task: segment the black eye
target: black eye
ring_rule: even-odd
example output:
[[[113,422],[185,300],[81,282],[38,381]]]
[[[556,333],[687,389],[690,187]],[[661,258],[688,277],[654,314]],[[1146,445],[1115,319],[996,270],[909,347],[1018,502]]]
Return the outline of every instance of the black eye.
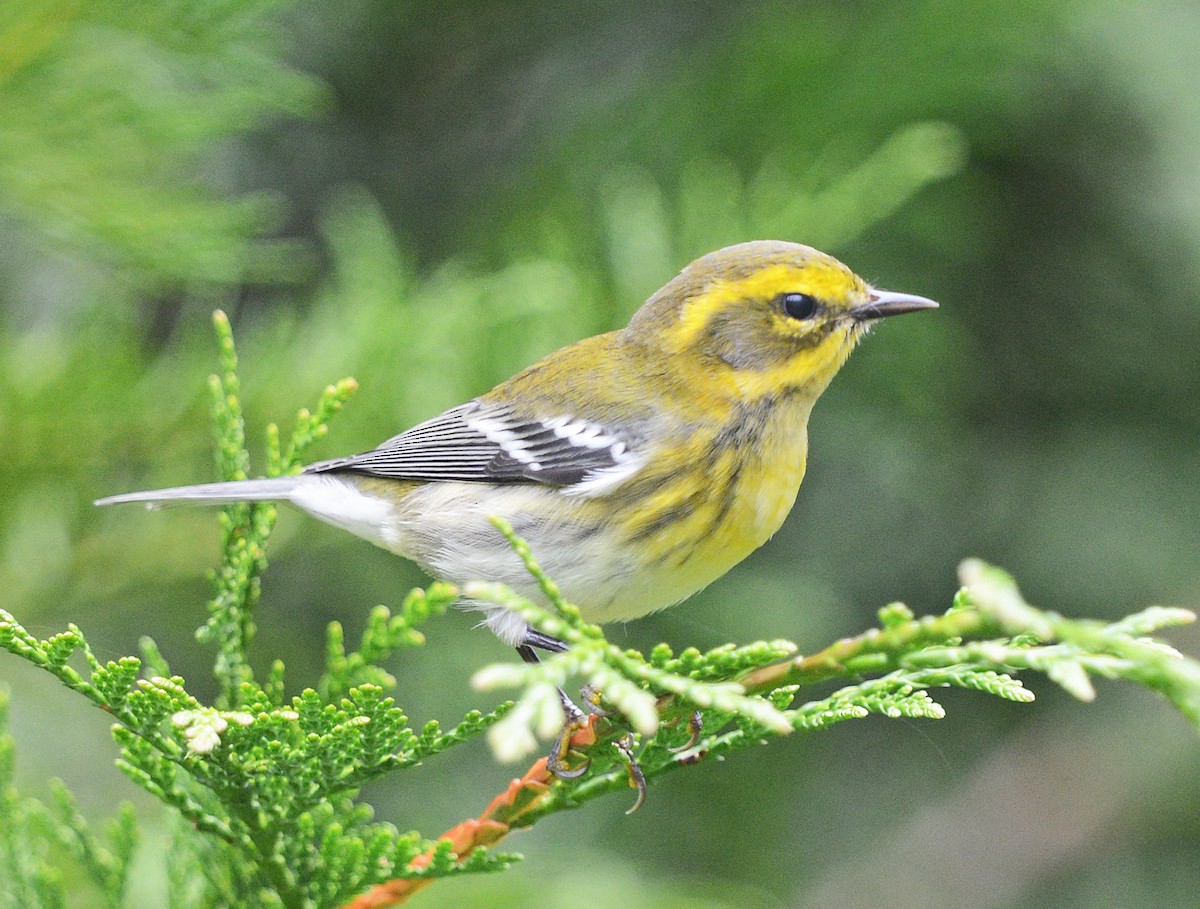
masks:
[[[818,309],[818,303],[813,296],[801,293],[788,293],[781,296],[781,300],[784,311],[789,317],[799,320],[809,319],[815,315]]]

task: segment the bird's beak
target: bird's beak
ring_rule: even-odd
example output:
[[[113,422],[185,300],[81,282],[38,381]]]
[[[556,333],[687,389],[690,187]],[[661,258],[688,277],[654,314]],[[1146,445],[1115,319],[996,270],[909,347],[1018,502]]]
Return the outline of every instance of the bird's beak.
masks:
[[[922,310],[938,308],[938,303],[930,299],[914,295],[875,289],[871,289],[868,302],[849,310],[854,320],[865,321]]]

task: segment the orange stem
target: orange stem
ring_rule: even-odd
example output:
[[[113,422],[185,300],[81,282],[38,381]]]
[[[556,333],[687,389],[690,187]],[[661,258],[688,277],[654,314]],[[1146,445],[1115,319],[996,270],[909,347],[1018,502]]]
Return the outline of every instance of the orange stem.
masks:
[[[461,864],[477,847],[490,847],[501,841],[511,832],[532,823],[529,814],[544,802],[555,779],[547,767],[547,757],[537,760],[522,777],[512,780],[504,791],[497,795],[479,817],[465,820],[444,832],[437,842],[448,841]],[[437,879],[429,877],[415,878],[397,878],[379,884],[345,904],[341,909],[388,909],[405,903],[411,896]],[[585,748],[596,743],[595,716],[589,716],[585,725],[571,737],[571,747]],[[409,870],[418,870],[428,867],[434,856],[434,846],[408,863]]]

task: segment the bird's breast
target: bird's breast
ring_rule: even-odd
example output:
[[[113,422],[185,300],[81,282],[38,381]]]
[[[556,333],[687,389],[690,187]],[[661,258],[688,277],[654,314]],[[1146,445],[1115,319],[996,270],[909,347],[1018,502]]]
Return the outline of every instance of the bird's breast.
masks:
[[[645,489],[633,490],[626,517],[621,521],[624,549],[640,562],[641,570],[629,578],[628,587],[603,620],[634,617],[675,603],[711,583],[767,541],[780,527],[793,505],[806,468],[807,409],[747,416],[747,424],[717,440],[712,437],[694,439],[694,452],[684,448],[667,453],[661,460],[682,465],[681,469],[642,479]]]
[[[725,570],[765,543],[780,527],[792,508],[806,469],[807,443],[807,413],[785,413],[773,413],[750,431],[741,443],[730,447],[723,457],[722,469],[715,472],[712,485],[720,504],[712,527],[699,537],[696,558],[726,564]]]

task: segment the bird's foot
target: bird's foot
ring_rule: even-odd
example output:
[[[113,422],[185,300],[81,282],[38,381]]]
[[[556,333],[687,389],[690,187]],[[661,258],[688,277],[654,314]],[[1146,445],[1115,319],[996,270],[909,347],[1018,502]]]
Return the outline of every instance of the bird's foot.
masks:
[[[574,767],[569,764],[568,756],[572,753],[571,746],[576,734],[587,728],[594,718],[604,718],[612,715],[601,707],[601,692],[592,686],[585,686],[581,691],[582,710],[560,689],[559,694],[564,716],[563,726],[547,757],[547,771],[558,779],[576,779],[586,773],[592,763],[590,757],[582,755],[582,763]],[[645,775],[633,752],[634,738],[633,733],[628,733],[613,743],[625,761],[630,787],[638,790],[635,802],[626,813],[631,815],[645,803],[647,792],[647,783]]]

